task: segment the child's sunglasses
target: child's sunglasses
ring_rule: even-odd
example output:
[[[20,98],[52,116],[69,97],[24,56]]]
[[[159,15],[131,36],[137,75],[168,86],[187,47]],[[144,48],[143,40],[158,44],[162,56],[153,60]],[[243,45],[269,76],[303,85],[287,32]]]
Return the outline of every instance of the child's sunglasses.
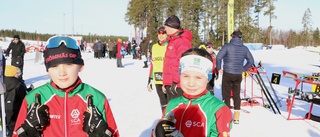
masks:
[[[66,36],[53,36],[55,37],[50,37],[52,38],[48,39],[47,43],[46,48],[58,48],[62,42],[67,46],[65,47],[67,47],[71,49],[79,49],[79,48],[78,44],[76,40],[70,37]]]
[[[165,32],[167,31],[158,31],[159,36],[161,33],[162,35],[167,33]]]

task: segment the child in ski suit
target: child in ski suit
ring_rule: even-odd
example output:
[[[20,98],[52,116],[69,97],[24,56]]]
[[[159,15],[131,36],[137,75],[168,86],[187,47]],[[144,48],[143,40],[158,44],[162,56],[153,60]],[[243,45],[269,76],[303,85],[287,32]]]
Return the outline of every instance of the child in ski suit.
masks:
[[[48,39],[44,55],[46,70],[51,79],[50,82],[34,89],[27,94],[23,101],[15,127],[13,137],[36,137],[40,136],[49,137],[82,137],[86,136],[113,137],[120,137],[116,123],[107,99],[103,93],[87,84],[83,83],[78,75],[84,68],[84,64],[78,44],[73,38],[66,36],[55,36]]]
[[[180,81],[181,87],[183,91],[183,96],[178,97],[170,100],[166,109],[166,112],[163,120],[158,123],[154,131],[154,136],[158,137],[164,134],[180,137],[182,135],[185,137],[229,137],[232,124],[232,114],[230,109],[220,100],[214,96],[206,90],[207,84],[211,80],[212,66],[212,59],[209,53],[204,50],[196,48],[192,48],[183,53],[180,60]]]

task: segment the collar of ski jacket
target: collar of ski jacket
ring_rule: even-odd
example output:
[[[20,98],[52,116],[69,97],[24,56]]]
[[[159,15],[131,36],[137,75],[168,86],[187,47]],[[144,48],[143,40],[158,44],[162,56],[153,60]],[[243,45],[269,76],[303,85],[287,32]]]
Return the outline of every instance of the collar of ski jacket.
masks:
[[[158,41],[158,43],[160,46],[164,46],[168,44],[168,41],[166,40],[162,41]]]
[[[230,41],[231,44],[238,46],[242,46],[243,44],[243,42],[241,38],[232,38]]]
[[[184,92],[183,95],[185,98],[189,99],[193,99],[198,98],[206,94],[208,91],[206,88],[204,91],[197,95],[190,95]]]
[[[188,30],[178,30],[178,31],[171,35],[168,35],[168,41],[171,41],[177,39],[181,37],[188,39],[190,42],[192,39],[192,33]]]
[[[71,91],[73,91],[76,87],[82,83],[82,80],[78,77],[74,84],[73,83],[70,87],[63,89],[62,89],[56,85],[52,80],[51,82],[51,84],[55,89],[60,90],[61,90],[68,93]]]

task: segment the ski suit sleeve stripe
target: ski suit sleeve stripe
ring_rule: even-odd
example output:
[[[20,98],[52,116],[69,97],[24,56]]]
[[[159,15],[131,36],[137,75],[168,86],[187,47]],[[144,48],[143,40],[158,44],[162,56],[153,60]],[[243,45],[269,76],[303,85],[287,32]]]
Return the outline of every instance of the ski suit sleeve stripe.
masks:
[[[24,122],[25,121],[28,108],[28,104],[27,103],[26,98],[24,98],[23,101],[22,105],[21,105],[18,117],[14,128],[14,132],[12,137],[18,137],[18,134],[17,136],[16,131]]]
[[[106,112],[105,111],[106,115],[106,121],[108,125],[108,129],[112,132],[112,137],[120,137],[119,132],[117,128],[117,126],[112,112],[108,101],[107,98],[104,104],[104,105]]]
[[[216,119],[216,125],[217,129],[216,129],[218,132],[218,137],[229,137],[230,135],[231,126],[232,118],[232,114],[230,110],[227,106],[224,106],[222,107],[217,111],[215,115]]]

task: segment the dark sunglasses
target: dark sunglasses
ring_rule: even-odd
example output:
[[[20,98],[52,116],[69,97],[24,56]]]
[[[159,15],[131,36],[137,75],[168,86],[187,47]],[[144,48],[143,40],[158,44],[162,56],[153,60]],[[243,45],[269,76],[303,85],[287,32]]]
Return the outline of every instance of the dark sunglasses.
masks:
[[[78,44],[76,40],[70,37],[66,36],[56,36],[49,38],[47,42],[46,48],[58,48],[62,42],[66,45],[66,47],[70,48],[71,49],[79,49],[79,48]]]
[[[158,31],[159,36],[161,34],[166,34],[166,31]]]

